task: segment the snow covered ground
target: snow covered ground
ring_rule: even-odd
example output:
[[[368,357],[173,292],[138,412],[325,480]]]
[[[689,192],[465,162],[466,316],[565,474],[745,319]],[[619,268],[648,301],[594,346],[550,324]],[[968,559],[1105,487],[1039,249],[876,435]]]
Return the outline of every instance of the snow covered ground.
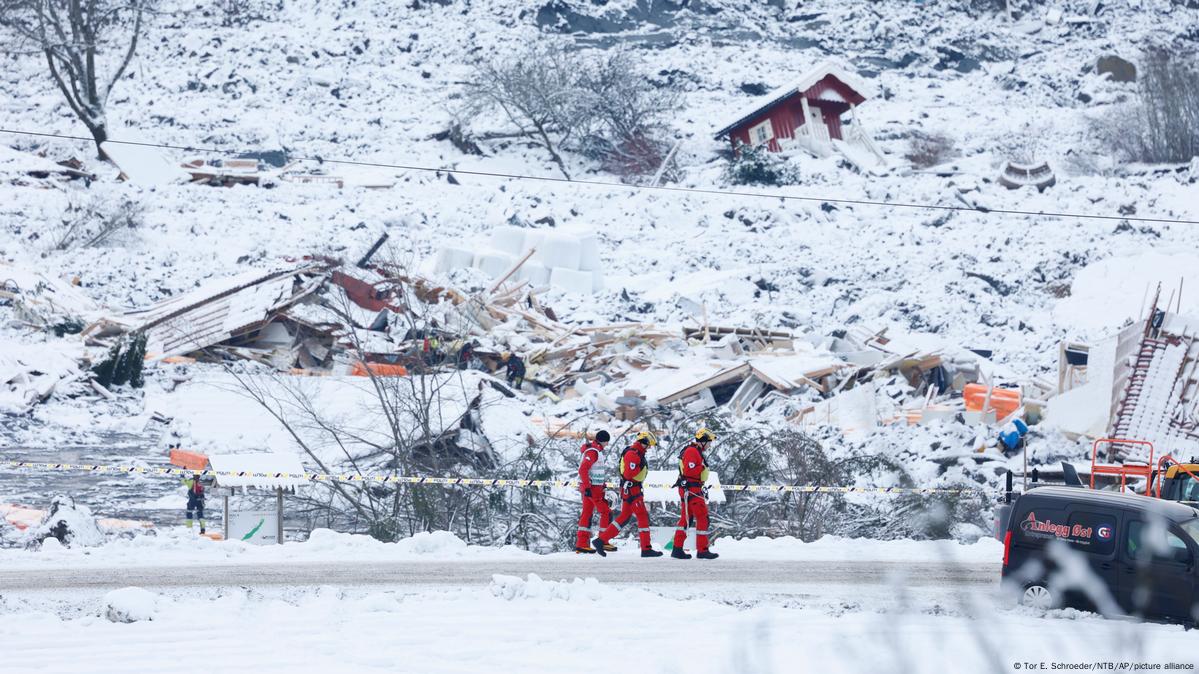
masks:
[[[619,588],[589,580],[553,581],[530,577],[496,576],[487,587],[420,591],[357,591],[329,586],[277,594],[235,588],[205,596],[127,588],[113,591],[83,611],[41,609],[6,601],[4,671],[163,673],[208,669],[232,672],[604,672],[623,667],[646,672],[937,672],[1013,671],[1014,664],[1120,662],[1197,663],[1181,627],[1131,624],[1063,611],[1045,615],[993,606],[969,597],[950,605],[910,605],[883,610],[852,604],[830,605],[801,598],[746,606],[715,598],[673,598],[640,588]]]
[[[96,548],[66,548],[53,541],[37,550],[0,549],[0,562],[8,569],[32,568],[121,567],[186,565],[275,564],[346,561],[428,561],[432,562],[546,559],[555,561],[572,560],[595,562],[595,558],[566,553],[539,555],[512,546],[496,547],[470,546],[449,532],[422,532],[394,543],[382,543],[368,536],[343,534],[324,529],[315,530],[306,542],[289,542],[281,546],[258,546],[236,541],[218,542],[199,538],[187,530],[165,528],[154,534],[116,539]],[[845,539],[829,536],[808,544],[792,538],[722,539],[717,543],[721,552],[740,560],[834,561],[851,557],[857,561],[902,562],[994,563],[1002,557],[1002,544],[988,537],[968,546],[951,541]],[[630,542],[628,551],[636,550]]]
[[[205,543],[179,535],[148,536],[89,550],[2,551],[4,572],[128,565],[130,572],[151,565],[223,566],[265,562],[284,571],[290,566],[339,560],[343,564],[391,560],[419,561],[441,568],[534,559],[565,561],[574,571],[560,577],[498,574],[458,587],[363,582],[298,587],[275,583],[227,584],[218,582],[199,587],[129,587],[113,590],[13,588],[0,593],[0,616],[7,639],[2,671],[166,673],[201,667],[233,672],[347,672],[608,671],[613,667],[634,667],[645,672],[902,672],[1011,671],[1012,663],[1121,661],[1197,663],[1193,649],[1177,648],[1185,633],[1178,627],[1127,623],[1067,610],[1045,614],[1011,607],[991,587],[928,583],[906,584],[900,577],[875,585],[822,586],[797,574],[793,581],[758,586],[709,580],[689,585],[687,575],[753,559],[763,563],[844,561],[898,568],[928,563],[995,564],[1002,547],[988,539],[974,545],[823,539],[810,545],[791,540],[721,541],[722,561],[627,560],[628,577],[611,583],[588,579],[589,571],[617,561],[570,555],[537,556],[520,550],[474,548],[445,533],[426,534],[395,544],[319,531],[310,542],[264,547]],[[672,564],[677,583],[639,579],[636,568]]]

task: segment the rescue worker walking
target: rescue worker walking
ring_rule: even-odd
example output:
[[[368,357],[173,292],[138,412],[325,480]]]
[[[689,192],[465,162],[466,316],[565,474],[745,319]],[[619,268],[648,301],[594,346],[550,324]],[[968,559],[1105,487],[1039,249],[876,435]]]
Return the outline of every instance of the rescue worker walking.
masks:
[[[611,511],[605,495],[605,471],[600,461],[601,453],[610,441],[610,434],[605,430],[600,430],[594,435],[594,440],[586,443],[581,447],[582,457],[578,471],[579,485],[582,501],[582,512],[579,519],[575,549],[576,553],[592,554],[596,551],[590,545],[592,531],[591,526],[594,512],[598,510],[599,520],[599,532],[609,526],[611,519]],[[605,551],[616,551],[615,546],[606,546]]]
[[[711,442],[715,440],[715,436],[709,429],[703,428],[696,432],[694,441],[687,446],[680,454],[678,487],[681,501],[681,513],[676,529],[671,556],[678,559],[690,559],[691,555],[684,550],[687,529],[694,520],[697,553],[696,557],[700,559],[716,559],[719,555],[709,551],[709,542],[710,536],[706,484],[709,474],[704,453]]]
[[[620,463],[622,505],[618,516],[614,522],[604,529],[592,542],[594,551],[605,557],[609,542],[631,518],[636,517],[642,557],[660,557],[664,553],[652,549],[649,525],[649,518],[645,504],[642,484],[647,476],[646,451],[657,444],[657,438],[646,430],[637,435],[635,442],[624,450]]]
[[[205,534],[204,507],[205,496],[203,484],[202,484],[198,473],[194,473],[190,478],[185,478],[183,482],[187,489],[186,524],[190,530],[193,526],[193,512],[199,521],[200,529],[199,534]]]

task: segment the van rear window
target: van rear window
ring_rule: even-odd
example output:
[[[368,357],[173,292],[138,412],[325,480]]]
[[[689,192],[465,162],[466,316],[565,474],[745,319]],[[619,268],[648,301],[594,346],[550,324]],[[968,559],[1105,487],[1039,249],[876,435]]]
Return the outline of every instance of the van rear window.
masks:
[[[1062,510],[1044,510],[1034,509],[1024,513],[1014,527],[1025,542],[1056,540],[1061,540],[1073,548],[1093,554],[1108,555],[1115,550],[1115,533],[1116,521],[1114,516],[1087,512],[1076,512],[1067,517],[1066,512]]]

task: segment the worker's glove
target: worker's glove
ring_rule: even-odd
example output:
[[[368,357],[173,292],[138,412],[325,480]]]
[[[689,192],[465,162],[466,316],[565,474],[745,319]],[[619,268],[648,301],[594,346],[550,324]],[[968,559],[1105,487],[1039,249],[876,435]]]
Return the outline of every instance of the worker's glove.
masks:
[[[702,488],[702,494],[704,499],[708,501],[710,487],[706,485]]]

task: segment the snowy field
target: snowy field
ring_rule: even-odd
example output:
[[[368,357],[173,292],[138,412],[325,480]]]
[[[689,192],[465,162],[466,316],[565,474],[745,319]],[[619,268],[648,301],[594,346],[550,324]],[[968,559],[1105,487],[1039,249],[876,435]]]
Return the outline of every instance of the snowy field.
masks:
[[[488,588],[434,591],[353,593],[329,587],[272,597],[236,588],[212,599],[155,593],[135,588],[115,591],[105,599],[114,614],[137,622],[113,622],[105,615],[62,617],[43,611],[6,613],[3,672],[101,673],[221,671],[236,672],[606,672],[619,667],[654,673],[825,672],[1011,672],[1013,663],[1176,662],[1196,665],[1192,636],[1177,627],[1136,625],[1062,612],[1047,616],[983,607],[938,607],[908,612],[876,611],[860,607],[758,606],[747,609],[701,598],[678,600],[641,589],[618,589],[587,581],[558,582],[499,576]]]
[[[971,546],[937,543],[826,540],[808,545],[794,541],[724,541],[718,546],[726,559],[704,567],[704,572],[730,559],[774,564],[844,560],[896,567],[946,563],[945,588],[893,578],[877,584],[822,585],[798,574],[790,581],[754,588],[738,582],[686,583],[686,575],[701,562],[554,556],[572,569],[557,576],[487,574],[476,583],[435,586],[404,583],[266,584],[119,588],[114,590],[0,589],[0,619],[5,627],[4,672],[182,672],[202,668],[229,672],[603,672],[619,666],[647,672],[1011,672],[1013,663],[1174,662],[1196,665],[1192,636],[1177,626],[1132,624],[1068,610],[1042,613],[1012,607],[989,585],[958,587],[948,580],[951,566],[990,563],[996,580],[1001,546],[989,540]],[[266,561],[277,568],[338,559],[342,565],[403,559],[448,568],[469,562],[501,564],[540,557],[521,551],[471,548],[448,534],[422,535],[394,545],[320,531],[313,541],[279,547],[199,546],[181,536],[150,537],[89,551],[3,552],[4,571],[119,565],[181,565],[224,566]],[[645,582],[636,569],[673,564],[679,583]],[[589,570],[620,562],[628,577],[615,583],[588,579]]]

